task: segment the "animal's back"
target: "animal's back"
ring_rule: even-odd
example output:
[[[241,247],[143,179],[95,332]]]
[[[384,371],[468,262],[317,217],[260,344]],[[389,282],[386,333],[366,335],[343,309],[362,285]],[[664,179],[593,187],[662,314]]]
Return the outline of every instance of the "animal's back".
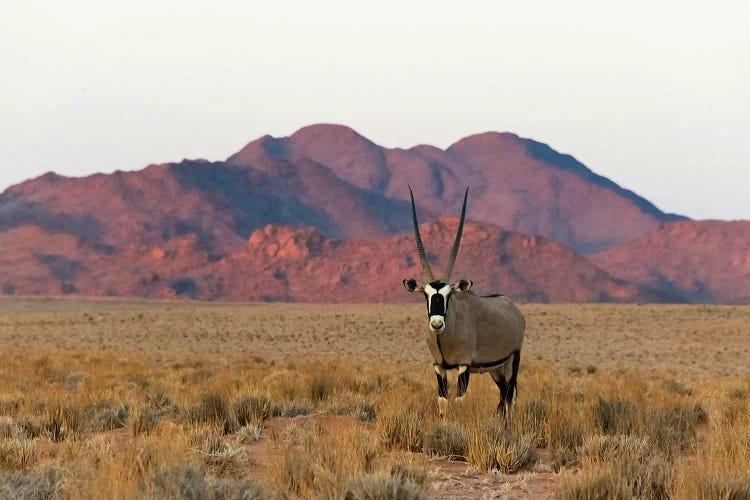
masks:
[[[522,312],[514,302],[509,297],[502,295],[497,295],[488,297],[495,305],[499,313],[505,317],[507,321],[514,323],[516,328],[520,333],[522,343],[525,331],[526,322],[525,317]]]

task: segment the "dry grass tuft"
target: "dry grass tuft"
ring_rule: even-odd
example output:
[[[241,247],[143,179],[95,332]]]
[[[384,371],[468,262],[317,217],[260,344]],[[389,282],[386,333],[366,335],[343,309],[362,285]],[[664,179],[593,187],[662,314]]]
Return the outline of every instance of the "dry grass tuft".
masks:
[[[412,456],[395,456],[392,458],[393,462],[390,469],[390,475],[399,478],[403,481],[408,481],[425,488],[428,484],[430,479],[430,474],[426,466],[426,462],[417,460]]]
[[[684,453],[692,449],[696,442],[696,431],[695,427],[698,422],[705,419],[705,410],[699,405],[692,405],[680,404],[665,408],[653,410],[649,416],[644,434],[649,437],[651,446],[668,455],[675,453]]]
[[[651,446],[649,440],[643,437],[628,435],[602,435],[589,438],[582,448],[581,459],[585,470],[592,472],[564,482],[561,496],[565,498],[574,498],[575,492],[587,492],[587,496],[577,498],[641,498],[664,499],[670,498],[674,477],[674,464],[667,456]]]
[[[239,425],[244,426],[251,424],[257,424],[271,417],[272,409],[272,404],[269,398],[264,396],[254,396],[250,397],[245,397],[237,401],[234,406],[234,411]]]
[[[540,442],[545,444],[550,451],[552,458],[552,466],[555,471],[577,464],[578,459],[578,453],[587,433],[587,423],[580,414],[564,412],[561,408],[556,408],[549,416],[544,425],[543,438]]]
[[[699,496],[700,499],[719,499],[738,500],[750,498],[750,474],[745,476],[723,477],[712,477],[702,479],[700,483]]]
[[[230,434],[236,432],[239,427],[236,417],[230,408],[226,400],[221,394],[214,392],[209,392],[203,395],[200,405],[191,408],[188,412],[187,416],[188,422],[197,423],[206,423],[215,425],[222,429],[224,434]]]
[[[515,421],[522,426],[525,430],[539,434],[540,438],[540,445],[546,445],[546,439],[544,432],[550,413],[550,407],[548,402],[540,399],[534,399],[529,401],[524,401],[516,405],[514,417]]]
[[[18,422],[19,427],[21,428],[23,433],[27,438],[32,439],[42,436],[45,431],[45,421],[43,417],[39,416],[30,416],[25,418],[24,418]]]
[[[245,476],[250,462],[246,450],[241,446],[233,444],[224,440],[220,436],[214,435],[209,435],[203,441],[197,451],[204,465],[215,474],[219,476],[226,476],[234,478],[241,478]]]
[[[238,442],[242,444],[249,444],[257,441],[261,438],[262,430],[262,426],[254,424],[249,424],[240,428],[236,435]]]
[[[621,434],[631,434],[635,432],[639,425],[639,412],[640,408],[630,401],[617,400],[611,401],[606,401],[600,398],[595,411],[595,415],[596,423],[602,433],[614,435]]]
[[[423,417],[417,408],[411,405],[408,405],[399,409],[383,411],[377,416],[377,426],[385,446],[389,449],[401,449],[411,451],[418,451],[422,449],[423,439]]]
[[[25,434],[23,428],[17,424],[11,417],[0,416],[0,440],[5,439],[11,439],[18,438]]]
[[[679,395],[688,396],[692,394],[693,390],[689,387],[684,384],[677,381],[673,379],[667,379],[662,384],[662,388],[667,391],[672,392]]]
[[[275,488],[279,491],[285,491],[297,496],[302,496],[304,492],[308,491],[313,488],[315,481],[315,474],[309,459],[305,454],[299,453],[293,446],[285,446],[280,455],[272,464],[272,471]]]
[[[425,454],[437,456],[446,457],[453,459],[465,459],[468,452],[468,441],[466,433],[463,428],[457,425],[449,423],[438,423],[428,430],[425,434],[423,440],[423,449]]]
[[[423,446],[423,432],[431,418],[435,418],[435,408],[425,398],[425,394],[421,392],[416,392],[409,388],[402,387],[385,393],[381,396],[382,406],[377,412],[376,427],[380,434],[383,443],[387,449],[392,450],[421,451]]]
[[[19,471],[27,469],[35,463],[38,459],[38,453],[36,445],[33,441],[27,440],[24,438],[12,438],[10,439],[0,439],[0,469],[11,471]]]
[[[340,498],[344,493],[345,487],[350,478],[356,475],[373,473],[385,467],[381,460],[383,452],[378,443],[378,439],[367,431],[355,428],[346,428],[331,432],[317,424],[312,423],[298,428],[298,432],[290,434],[282,444],[281,453],[272,464],[271,470],[273,474],[275,489],[303,497],[313,497]]]
[[[147,394],[145,398],[147,407],[151,409],[155,413],[160,416],[174,416],[178,414],[179,410],[176,404],[168,392],[162,389],[152,394]]]
[[[308,406],[303,404],[289,403],[281,403],[283,404],[273,405],[271,412],[273,417],[293,418],[299,416],[305,416],[311,414],[311,408]]]
[[[84,408],[83,414],[87,417],[84,426],[87,430],[95,432],[100,431],[108,431],[125,427],[130,412],[127,405],[121,404],[117,405],[108,400],[100,400]]]
[[[52,442],[61,442],[67,440],[76,439],[79,437],[82,425],[82,408],[71,402],[65,402],[58,400],[51,400],[45,409],[45,419],[44,428],[45,434]]]
[[[136,411],[132,417],[130,428],[134,436],[138,436],[142,434],[150,434],[157,426],[161,418],[158,412],[148,405],[147,407],[141,408]]]
[[[632,494],[626,486],[620,482],[608,471],[597,471],[592,473],[588,472],[583,475],[575,481],[568,482],[564,482],[562,486],[557,492],[556,498],[560,500],[627,500],[632,498]]]
[[[531,468],[538,462],[539,458],[536,447],[539,437],[535,434],[525,434],[513,433],[500,422],[491,422],[483,428],[483,431],[472,433],[470,439],[468,461],[481,472],[485,472],[496,469],[507,474],[513,473],[525,468]]]
[[[318,403],[326,400],[335,392],[336,386],[335,380],[327,373],[315,373],[310,383],[310,387],[309,396],[314,403]]]
[[[246,480],[219,479],[205,474],[203,470],[198,467],[181,465],[160,469],[155,473],[153,481],[144,485],[142,495],[156,499],[167,498],[200,499],[217,500],[235,498],[243,500],[261,500],[268,497],[263,489],[255,482]]]
[[[745,388],[734,388],[729,390],[728,395],[730,399],[735,400],[746,400],[750,394],[749,390]]]
[[[362,422],[374,422],[376,418],[377,414],[375,406],[373,404],[362,401],[357,401],[355,402],[341,403],[330,406],[329,411],[336,415],[348,415],[353,417]]]

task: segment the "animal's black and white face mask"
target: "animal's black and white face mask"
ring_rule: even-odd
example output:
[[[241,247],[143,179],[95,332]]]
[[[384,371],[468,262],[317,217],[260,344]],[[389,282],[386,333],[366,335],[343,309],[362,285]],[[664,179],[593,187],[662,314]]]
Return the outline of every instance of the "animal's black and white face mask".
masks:
[[[440,281],[434,281],[425,285],[421,285],[413,279],[406,279],[402,281],[407,291],[413,292],[418,290],[423,292],[426,300],[428,317],[428,326],[431,331],[437,334],[441,333],[445,328],[448,303],[452,294],[468,291],[471,287],[473,282],[469,280],[462,280],[458,283],[450,284]]]

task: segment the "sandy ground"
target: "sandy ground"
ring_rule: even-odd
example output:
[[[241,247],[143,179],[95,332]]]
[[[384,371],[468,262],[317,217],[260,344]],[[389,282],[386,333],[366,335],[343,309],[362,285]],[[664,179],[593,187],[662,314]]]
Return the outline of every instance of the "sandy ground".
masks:
[[[240,360],[281,360],[303,356],[345,358],[365,362],[387,362],[429,365],[430,360],[424,341],[426,322],[423,305],[335,305],[199,303],[56,299],[4,299],[0,301],[0,348],[21,351],[41,347],[69,351],[107,351],[136,353],[158,361],[171,362],[192,358],[201,358],[224,363]],[[750,364],[750,306],[618,305],[603,304],[549,305],[521,305],[527,317],[527,330],[522,359],[544,361],[561,368],[575,370],[591,366],[610,369],[625,367],[658,372],[672,371],[679,376],[746,375]]]

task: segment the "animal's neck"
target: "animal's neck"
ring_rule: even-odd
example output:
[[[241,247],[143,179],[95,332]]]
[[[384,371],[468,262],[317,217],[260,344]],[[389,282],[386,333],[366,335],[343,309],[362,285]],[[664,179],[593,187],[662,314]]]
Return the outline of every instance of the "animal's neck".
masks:
[[[443,335],[447,333],[449,334],[455,331],[461,319],[460,309],[462,304],[465,299],[464,294],[453,294],[449,299],[447,304],[445,321],[446,325]]]

